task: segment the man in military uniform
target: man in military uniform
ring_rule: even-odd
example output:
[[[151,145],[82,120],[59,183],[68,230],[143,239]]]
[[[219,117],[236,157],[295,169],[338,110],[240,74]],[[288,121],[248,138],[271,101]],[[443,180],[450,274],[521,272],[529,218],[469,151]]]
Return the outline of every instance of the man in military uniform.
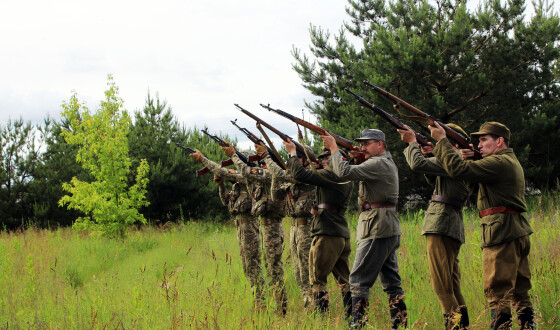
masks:
[[[261,308],[264,302],[262,289],[264,284],[260,263],[261,258],[260,235],[258,217],[251,215],[252,199],[247,190],[247,183],[245,178],[239,174],[222,167],[205,157],[197,149],[196,152],[190,155],[195,161],[203,164],[214,173],[214,180],[218,183],[220,199],[224,205],[228,207],[230,214],[233,215],[237,230],[237,234],[244,273],[251,285],[257,308]],[[224,178],[234,182],[229,193],[225,186]]]
[[[461,246],[465,241],[462,207],[469,194],[469,190],[466,184],[461,180],[451,178],[435,157],[431,156],[433,149],[433,144],[421,148],[417,142],[414,131],[407,129],[398,131],[401,135],[401,140],[408,144],[403,153],[409,166],[414,172],[424,174],[428,182],[435,186],[431,200],[425,216],[421,234],[426,236],[427,252],[432,286],[439,299],[444,315],[444,321],[447,329],[467,328],[469,324],[468,313],[464,298],[461,292],[460,282],[461,278],[458,255]],[[446,125],[468,138],[468,134],[460,127],[451,123]]]
[[[294,179],[292,175],[274,162],[268,153],[266,146],[262,144],[255,144],[255,148],[257,155],[264,159],[268,170],[272,176],[272,182],[271,187],[273,200],[277,195],[282,196],[285,201],[285,215],[291,217],[290,238],[290,247],[295,279],[303,297],[304,305],[307,306],[312,302],[311,289],[309,279],[309,253],[311,245],[311,238],[310,229],[312,218],[310,211],[315,204],[315,186],[300,183]],[[310,165],[306,155],[298,152],[297,157],[304,168],[308,168]],[[307,155],[313,155],[312,149],[306,146]]]
[[[286,149],[291,156],[288,160],[287,166],[293,177],[299,182],[316,186],[316,199],[318,204],[312,209],[313,217],[310,229],[312,240],[309,256],[309,274],[316,310],[323,313],[329,310],[329,298],[327,288],[327,276],[332,273],[338,285],[341,289],[346,315],[350,312],[351,302],[348,282],[349,272],[349,257],[351,250],[349,229],[345,213],[351,193],[352,183],[341,181],[328,166],[327,161],[330,156],[330,151],[323,152],[318,158],[323,159],[324,168],[317,170],[303,167],[297,157],[297,152],[294,143],[289,141],[284,143]]]
[[[367,311],[370,289],[379,275],[384,292],[388,295],[392,328],[407,327],[407,313],[398,265],[397,250],[400,245],[401,230],[396,207],[398,200],[398,171],[390,153],[386,149],[385,134],[377,129],[365,129],[355,141],[360,142],[366,160],[360,164],[351,166],[339,149],[333,137],[329,134],[321,136],[325,148],[329,149],[333,153],[329,162],[333,171],[340,180],[358,181],[366,200],[362,206],[356,233],[358,245],[354,262],[350,276],[350,286],[352,293],[352,326],[361,327],[366,321],[364,317]],[[357,151],[351,151],[350,156],[355,158]]]
[[[523,170],[513,151],[509,146],[510,130],[503,124],[496,122],[485,122],[478,132],[472,133],[471,137],[479,139],[479,148],[483,158],[479,160],[463,160],[473,154],[471,150],[461,150],[462,157],[454,151],[441,126],[435,122],[430,128],[432,137],[438,141],[433,153],[451,177],[478,184],[478,199],[477,204],[482,222],[482,234],[484,290],[492,315],[491,329],[511,328],[511,302],[514,303],[521,328],[533,328],[533,308],[528,292],[531,287],[531,277],[528,257],[530,249],[530,235],[532,230],[526,218],[521,214],[527,211],[525,199],[525,180]]]
[[[270,280],[274,296],[277,302],[278,310],[285,314],[287,311],[287,292],[284,283],[284,277],[282,256],[284,237],[284,231],[282,225],[282,219],[284,215],[283,200],[281,197],[273,200],[271,196],[271,182],[272,178],[269,172],[265,169],[257,169],[250,167],[246,164],[237,156],[233,147],[230,143],[228,147],[221,147],[225,154],[232,159],[237,169],[247,182],[249,191],[253,198],[253,205],[250,213],[255,217],[259,217],[262,225],[265,253],[265,258],[267,266],[267,274]]]

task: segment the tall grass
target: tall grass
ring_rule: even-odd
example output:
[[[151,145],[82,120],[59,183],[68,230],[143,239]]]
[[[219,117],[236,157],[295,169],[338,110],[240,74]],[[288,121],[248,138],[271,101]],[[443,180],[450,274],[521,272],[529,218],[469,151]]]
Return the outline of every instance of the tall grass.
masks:
[[[263,310],[254,310],[250,287],[243,273],[234,226],[208,223],[189,222],[164,228],[146,228],[130,231],[126,240],[112,240],[81,235],[69,229],[51,231],[30,229],[23,233],[0,232],[0,328],[262,328],[347,328],[347,323],[342,317],[341,296],[330,278],[331,312],[327,315],[317,315],[305,308],[294,278],[289,251],[285,251],[285,271],[289,308],[286,317],[278,314],[271,294],[267,295],[267,307]],[[533,277],[531,293],[535,307],[538,326],[542,329],[560,328],[560,271],[559,194],[552,194],[529,200],[530,220],[535,232],[532,236],[531,265]],[[409,326],[414,329],[442,328],[441,310],[436,296],[432,289],[426,260],[424,239],[420,234],[423,212],[401,214],[403,232],[399,252],[399,263],[410,317]],[[460,253],[462,288],[470,312],[472,329],[487,329],[490,319],[483,293],[479,222],[474,210],[465,210],[466,242]],[[370,300],[369,326],[380,329],[389,328],[388,302],[380,286],[377,282],[372,289]],[[356,228],[356,216],[351,218],[351,227]],[[286,221],[286,234],[290,228]]]

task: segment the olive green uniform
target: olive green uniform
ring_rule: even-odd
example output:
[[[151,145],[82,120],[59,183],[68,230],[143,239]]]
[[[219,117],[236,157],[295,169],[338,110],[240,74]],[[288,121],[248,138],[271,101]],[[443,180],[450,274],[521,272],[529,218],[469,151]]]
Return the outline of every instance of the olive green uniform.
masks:
[[[425,175],[428,182],[434,185],[433,197],[426,212],[421,234],[426,236],[428,261],[433,289],[437,295],[444,313],[448,315],[465,305],[465,301],[461,292],[460,283],[461,278],[458,255],[461,246],[465,241],[462,205],[469,195],[468,189],[464,181],[451,178],[435,157],[426,158],[422,153],[420,147],[417,142],[412,142],[403,152],[407,162],[413,171]]]
[[[247,190],[247,186],[245,178],[239,174],[233,174],[207,158],[203,158],[203,164],[213,172],[224,178],[235,182],[228,193],[224,183],[219,184],[219,195],[223,204],[228,207],[229,212],[235,217],[235,221],[238,241],[244,274],[250,282],[256,302],[258,306],[262,305],[263,301],[262,289],[264,284],[260,262],[261,258],[260,235],[259,226],[257,217],[251,215],[252,199]]]
[[[464,180],[468,182],[478,183],[478,197],[477,206],[480,211],[501,207],[516,210],[516,213],[495,213],[481,217],[482,232],[484,291],[490,308],[504,313],[511,314],[511,300],[518,310],[532,306],[528,292],[531,287],[528,257],[530,246],[529,236],[532,230],[526,218],[520,213],[528,211],[525,200],[525,182],[523,170],[512,149],[508,148],[498,151],[493,154],[476,161],[464,160],[453,149],[448,139],[444,138],[434,147],[434,154],[451,177]]]
[[[298,183],[289,172],[284,170],[274,162],[270,156],[263,158],[272,177],[272,196],[284,196],[285,204],[285,214],[291,218],[290,237],[290,250],[296,282],[301,292],[306,305],[312,301],[311,288],[309,280],[309,253],[312,240],[310,230],[312,218],[311,209],[315,204],[315,187],[310,185]]]
[[[271,193],[271,185],[272,177],[268,170],[256,169],[250,167],[242,161],[234,153],[232,160],[239,171],[248,182],[248,189],[253,198],[253,205],[251,211],[251,215],[260,217],[262,228],[267,269],[267,273],[279,309],[286,313],[287,305],[287,294],[284,282],[284,277],[282,256],[284,237],[284,231],[282,225],[282,219],[284,215],[284,202],[280,195],[273,199]],[[258,173],[253,173],[255,169]]]
[[[313,217],[310,231],[312,240],[309,257],[309,271],[310,281],[314,295],[327,292],[327,277],[331,272],[340,288],[345,296],[348,291],[348,280],[350,271],[348,259],[351,251],[350,240],[350,234],[347,220],[344,214],[348,204],[352,187],[352,183],[344,183],[329,169],[320,169],[316,170],[320,175],[310,169],[305,169],[300,163],[297,157],[293,156],[288,159],[288,167],[292,174],[293,178],[300,182],[316,186],[317,215]]]

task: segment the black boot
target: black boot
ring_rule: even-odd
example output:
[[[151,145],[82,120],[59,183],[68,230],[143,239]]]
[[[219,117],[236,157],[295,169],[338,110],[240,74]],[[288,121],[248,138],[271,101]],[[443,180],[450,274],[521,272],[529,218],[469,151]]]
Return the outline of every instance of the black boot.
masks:
[[[369,304],[369,300],[365,298],[357,297],[351,297],[352,305],[352,312],[351,310],[352,321],[350,327],[353,328],[360,328],[364,326],[367,321],[365,317]]]
[[[328,292],[315,292],[313,293],[315,305],[316,310],[321,313],[325,313],[328,312],[329,307]]]
[[[351,292],[349,291],[345,292],[343,291],[342,293],[344,309],[344,314],[346,319],[350,319],[352,315],[352,301]]]
[[[534,321],[534,312],[533,308],[529,307],[524,307],[526,308],[521,308],[517,310],[517,314],[518,320],[520,327],[520,329],[534,329],[535,326]]]
[[[459,311],[461,315],[460,324],[460,328],[463,329],[468,329],[468,328],[470,324],[469,319],[468,310],[466,306],[462,306],[464,307],[460,307]]]
[[[401,297],[397,296],[390,296],[389,299],[390,309],[390,313],[392,325],[391,329],[397,329],[400,327],[407,328],[407,309],[402,296]]]
[[[491,326],[491,330],[497,330],[510,329],[512,325],[511,316],[512,315],[507,313],[501,312],[496,311],[498,310],[491,310],[491,315],[492,319]]]

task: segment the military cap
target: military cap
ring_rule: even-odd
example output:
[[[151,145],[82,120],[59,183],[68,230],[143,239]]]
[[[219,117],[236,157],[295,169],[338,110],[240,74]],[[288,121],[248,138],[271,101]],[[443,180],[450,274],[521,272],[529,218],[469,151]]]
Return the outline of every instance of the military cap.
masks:
[[[505,138],[506,140],[510,140],[510,130],[504,125],[498,122],[485,122],[480,128],[478,132],[470,133],[471,137],[476,138],[481,136],[490,134],[493,135]]]
[[[324,148],[322,152],[317,158],[322,158],[326,156],[330,156],[331,155],[331,151],[329,149],[325,148]]]
[[[314,154],[312,148],[307,145],[304,146],[305,150],[310,157],[313,157]],[[297,155],[297,157],[307,159],[307,157],[305,153],[303,152],[299,152],[298,150]]]
[[[452,129],[464,136],[468,141],[469,139],[469,135],[458,125],[451,123],[449,123],[445,125]]]
[[[380,130],[376,129],[365,129],[361,131],[360,136],[359,138],[353,139],[358,142],[368,140],[373,140],[386,142],[385,138],[385,134]]]

